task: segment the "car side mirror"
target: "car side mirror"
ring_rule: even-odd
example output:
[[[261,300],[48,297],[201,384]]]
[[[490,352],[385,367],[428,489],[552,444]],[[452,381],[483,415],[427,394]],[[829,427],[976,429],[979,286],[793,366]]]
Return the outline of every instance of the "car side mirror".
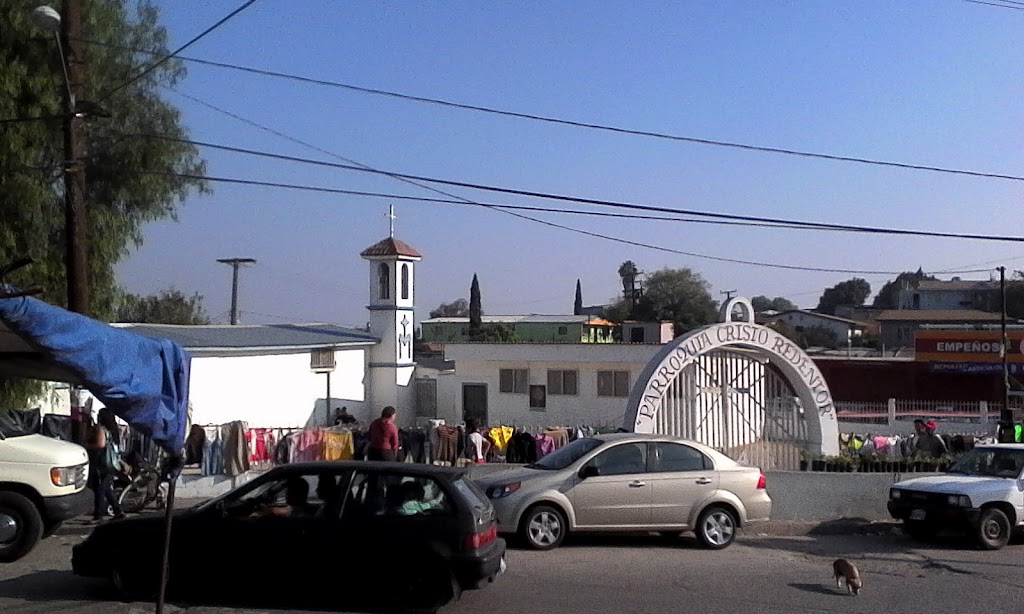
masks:
[[[591,477],[595,477],[600,475],[600,471],[598,467],[594,465],[587,465],[582,468],[579,473],[580,479],[586,479]]]

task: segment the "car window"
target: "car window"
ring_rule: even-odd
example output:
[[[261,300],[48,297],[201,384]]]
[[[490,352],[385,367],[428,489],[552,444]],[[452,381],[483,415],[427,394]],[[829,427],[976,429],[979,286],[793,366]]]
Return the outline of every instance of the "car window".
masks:
[[[562,470],[578,460],[584,455],[601,445],[603,443],[601,440],[592,438],[582,438],[574,441],[545,456],[536,462],[526,466],[533,468],[549,470]]]
[[[713,468],[712,462],[702,452],[684,444],[665,442],[657,442],[653,444],[654,457],[652,464],[652,471],[659,472],[673,472],[700,471]]]
[[[231,494],[223,499],[224,511],[232,516],[310,516],[322,516],[337,511],[339,481],[343,481],[343,476],[332,472],[305,474],[290,474],[267,480],[250,489]]]
[[[475,510],[480,511],[486,510],[489,504],[485,495],[471,482],[462,478],[457,478],[453,483],[455,487],[463,497]]]
[[[453,510],[451,503],[441,486],[434,478],[427,476],[406,476],[366,471],[368,472],[356,472],[350,486],[347,499],[344,505],[344,518],[379,516],[388,516],[397,517],[450,514]]]
[[[597,467],[600,475],[619,475],[641,473],[646,472],[647,460],[647,443],[639,443],[629,443],[617,445],[598,454],[588,464]]]

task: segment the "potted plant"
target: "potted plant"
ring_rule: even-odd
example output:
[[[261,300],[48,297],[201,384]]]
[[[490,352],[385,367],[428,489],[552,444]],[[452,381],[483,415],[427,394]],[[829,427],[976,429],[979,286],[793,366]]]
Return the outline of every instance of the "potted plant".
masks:
[[[825,464],[824,457],[819,454],[815,454],[811,456],[811,471],[825,471]]]
[[[802,449],[800,451],[800,458],[799,465],[800,471],[807,471],[809,467],[809,462],[812,455],[809,451]]]

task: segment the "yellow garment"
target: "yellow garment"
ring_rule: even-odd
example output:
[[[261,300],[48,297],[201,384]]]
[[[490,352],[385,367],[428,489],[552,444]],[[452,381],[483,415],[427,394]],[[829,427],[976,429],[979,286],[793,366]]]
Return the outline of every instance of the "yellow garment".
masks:
[[[497,426],[489,429],[488,434],[496,449],[503,453],[508,444],[514,431],[513,427],[505,426]]]
[[[325,460],[329,461],[336,460],[352,460],[354,453],[354,443],[351,431],[325,431],[323,434],[322,453],[321,457]]]

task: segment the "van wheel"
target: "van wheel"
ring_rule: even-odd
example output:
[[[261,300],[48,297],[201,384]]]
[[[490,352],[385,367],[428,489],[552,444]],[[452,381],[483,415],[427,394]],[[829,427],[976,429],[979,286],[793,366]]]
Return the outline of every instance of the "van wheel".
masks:
[[[567,522],[563,513],[554,507],[546,505],[538,505],[528,510],[524,515],[520,523],[519,536],[529,547],[539,550],[549,550],[559,546],[564,539],[568,529]]]
[[[30,552],[42,537],[43,533],[43,522],[39,512],[32,501],[20,494],[12,492],[0,492],[0,562],[12,562],[21,558]]]
[[[978,524],[974,530],[977,543],[982,548],[988,550],[998,550],[1007,544],[1011,531],[1010,523],[1005,513],[995,507],[982,510]]]

